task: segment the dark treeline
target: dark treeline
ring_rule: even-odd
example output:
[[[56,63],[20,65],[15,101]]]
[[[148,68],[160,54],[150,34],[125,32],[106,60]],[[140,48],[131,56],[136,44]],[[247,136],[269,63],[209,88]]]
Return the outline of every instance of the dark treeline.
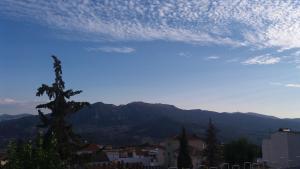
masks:
[[[208,168],[221,166],[225,163],[229,164],[229,166],[236,165],[243,167],[245,162],[254,163],[256,159],[261,157],[261,148],[255,144],[251,143],[250,141],[245,138],[241,138],[230,142],[226,144],[221,144],[217,137],[218,131],[210,118],[209,121],[206,132],[205,139],[206,147],[203,153],[200,158],[202,158],[202,165],[208,167]],[[178,169],[189,168],[193,167],[187,146],[188,145],[188,141],[186,137],[186,132],[183,127],[182,133],[180,139],[180,144],[179,155],[177,159]]]
[[[257,146],[257,145],[250,142],[245,138],[241,138],[237,140],[235,140],[227,144],[225,144],[224,149],[224,157],[226,162],[230,164],[237,164],[241,166],[245,165],[244,164],[244,162],[254,162],[257,158],[261,157],[261,147]]]

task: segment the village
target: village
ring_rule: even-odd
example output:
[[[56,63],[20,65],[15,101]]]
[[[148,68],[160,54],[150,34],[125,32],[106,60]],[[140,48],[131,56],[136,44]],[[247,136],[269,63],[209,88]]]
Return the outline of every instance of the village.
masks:
[[[88,144],[76,153],[78,156],[78,160],[85,164],[88,169],[110,169],[123,168],[146,169],[177,169],[177,161],[180,145],[179,136],[175,136],[166,139],[160,143],[155,145],[147,144],[132,146],[123,146],[115,147],[110,145]],[[256,161],[250,162],[245,161],[243,165],[237,164],[233,165],[228,163],[223,163],[215,167],[209,167],[210,169],[214,168],[227,169],[231,168],[234,169],[251,169],[258,168],[262,169],[269,168],[276,168],[280,166],[282,168],[296,168],[300,166],[300,133],[292,131],[286,128],[282,128],[270,135],[270,137],[263,140],[262,147],[262,158],[257,158]],[[192,160],[193,168],[196,169],[208,168],[207,166],[203,165],[204,157],[202,156],[206,146],[204,139],[195,134],[187,135],[187,139],[189,144],[190,156]],[[5,165],[7,161],[4,152],[0,153],[1,166]]]
[[[177,169],[177,162],[179,147],[179,136],[173,136],[175,137],[168,138],[164,141],[156,145],[152,145],[148,144],[136,146],[120,147],[116,148],[109,145],[90,144],[81,150],[77,152],[78,155],[83,156],[87,156],[93,160],[87,164],[92,169],[104,169],[123,168],[129,168],[129,167],[141,169]],[[262,168],[299,168],[300,166],[300,132],[295,132],[286,128],[282,128],[270,135],[270,138],[263,139],[262,148],[262,158],[258,158],[253,162],[245,161],[243,165],[232,165],[228,163],[223,163],[219,166],[213,167],[209,167],[210,169],[214,168],[227,169],[231,168],[236,169],[245,168],[243,169]],[[195,169],[208,168],[207,166],[203,165],[204,157],[202,157],[206,145],[204,139],[195,134],[187,135],[189,146],[190,154],[194,168]]]
[[[50,100],[52,97],[51,92],[54,92],[57,96],[54,101],[36,106],[36,108],[47,108],[51,110],[61,112],[63,116],[53,112],[49,116],[38,110],[40,119],[42,123],[37,133],[35,140],[12,140],[8,145],[6,150],[0,153],[0,166],[6,169],[15,168],[15,165],[45,165],[45,163],[54,164],[52,168],[57,166],[62,168],[71,167],[77,169],[183,169],[241,169],[261,169],[272,168],[295,169],[300,168],[300,133],[288,128],[280,128],[275,132],[269,134],[268,137],[263,139],[261,146],[249,142],[246,138],[242,138],[226,143],[222,143],[217,136],[218,130],[210,117],[205,132],[202,136],[192,133],[188,133],[183,125],[180,134],[164,139],[160,142],[155,144],[149,144],[122,146],[118,146],[103,144],[95,144],[83,139],[71,131],[71,126],[65,121],[66,113],[70,113],[75,112],[85,106],[91,105],[86,102],[69,102],[64,99],[82,92],[70,90],[64,91],[64,83],[62,79],[60,61],[53,55],[56,78],[52,88],[43,84],[38,90],[37,96],[42,95],[46,90]],[[55,126],[44,130],[40,128],[51,125]],[[58,104],[53,105],[54,102]]]
[[[300,0],[127,0],[0,0],[0,169],[300,169]]]

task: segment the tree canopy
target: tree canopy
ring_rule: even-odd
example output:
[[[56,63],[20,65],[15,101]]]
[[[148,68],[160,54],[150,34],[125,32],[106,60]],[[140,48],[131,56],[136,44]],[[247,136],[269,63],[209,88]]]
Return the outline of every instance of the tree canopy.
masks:
[[[254,162],[256,158],[261,157],[261,148],[258,146],[250,142],[245,138],[241,138],[237,140],[235,140],[227,144],[225,144],[224,150],[224,154],[225,160],[227,163],[234,164],[238,164],[243,165],[245,161],[246,162]]]
[[[222,160],[222,151],[221,146],[217,138],[217,130],[213,123],[211,119],[209,119],[209,121],[205,136],[206,147],[204,150],[204,158],[205,156],[204,164],[210,167],[216,167],[221,164]]]
[[[192,160],[189,153],[189,146],[187,137],[186,132],[184,126],[182,129],[182,132],[179,139],[180,144],[179,148],[179,152],[177,160],[177,165],[178,169],[189,168],[193,168]]]
[[[52,137],[50,141],[49,140],[47,146],[44,146],[45,141],[41,135],[40,135],[36,138],[36,142],[26,141],[28,142],[17,141],[11,142],[8,148],[8,152],[7,153],[8,157],[8,162],[9,163],[5,164],[4,169],[65,169],[66,167],[65,163],[61,160],[59,155],[55,148],[57,143],[55,137]]]
[[[83,91],[77,90],[75,91],[71,89],[65,90],[65,83],[62,78],[62,71],[61,62],[56,56],[52,56],[54,62],[53,66],[55,74],[55,78],[54,82],[50,85],[42,84],[37,90],[36,96],[47,95],[50,101],[47,103],[36,106],[38,110],[40,119],[42,123],[37,127],[44,128],[45,132],[44,138],[47,144],[47,142],[53,134],[57,142],[56,146],[61,158],[64,160],[69,160],[72,155],[77,148],[82,144],[81,138],[72,131],[72,126],[66,122],[67,116],[72,114],[76,112],[85,106],[90,104],[86,102],[77,102],[70,100],[72,96],[78,95]],[[41,111],[41,109],[47,109],[51,111],[47,115]]]

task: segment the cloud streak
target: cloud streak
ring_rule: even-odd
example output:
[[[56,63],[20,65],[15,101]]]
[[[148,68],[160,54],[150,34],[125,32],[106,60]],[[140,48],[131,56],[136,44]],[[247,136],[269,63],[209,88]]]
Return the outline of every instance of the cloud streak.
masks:
[[[286,84],[285,87],[296,88],[300,88],[300,84]]]
[[[275,82],[271,82],[270,85],[277,86],[281,86],[289,88],[300,88],[300,83],[288,83],[284,84],[286,83]]]
[[[179,52],[178,55],[182,57],[189,58],[191,57],[191,54],[188,52]]]
[[[36,111],[35,106],[43,102],[31,101],[21,101],[10,98],[0,98],[0,114],[20,114],[24,113],[35,114],[37,113],[37,109]]]
[[[95,48],[93,47],[85,49],[88,51],[95,52],[99,51],[109,53],[130,53],[135,52],[135,49],[134,48],[126,47],[116,47],[104,46],[106,47],[101,47]]]
[[[205,59],[210,60],[217,60],[221,58],[218,56],[210,56]]]
[[[0,98],[0,105],[4,105],[13,104],[17,102],[16,100],[9,98]]]
[[[2,0],[0,3],[0,15],[31,20],[68,32],[79,32],[82,34],[89,35],[90,39],[111,40],[160,40],[177,41],[204,45],[211,44],[235,46],[245,46],[245,45],[263,48],[273,47],[277,47],[281,49],[287,49],[300,47],[300,32],[298,31],[300,27],[300,2],[292,0],[283,1],[263,0],[265,1],[243,0],[230,0],[226,1],[218,0],[214,1],[208,0],[163,0],[145,1],[139,0],[135,1],[129,0],[125,0],[121,1],[117,0],[104,1],[82,0],[68,0],[64,1],[56,0],[51,1],[21,0]]]
[[[267,65],[279,63],[281,60],[281,58],[279,57],[275,57],[268,54],[264,55],[262,55],[253,57],[248,59],[243,62],[242,63],[246,65]]]

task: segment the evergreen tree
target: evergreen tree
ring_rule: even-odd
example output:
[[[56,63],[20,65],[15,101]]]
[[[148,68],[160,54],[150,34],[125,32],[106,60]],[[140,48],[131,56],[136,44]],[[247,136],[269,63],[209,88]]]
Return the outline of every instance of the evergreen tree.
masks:
[[[178,169],[188,168],[192,168],[193,166],[191,158],[189,154],[189,148],[188,141],[185,129],[183,126],[182,131],[182,132],[179,138],[180,145],[179,150],[179,152],[177,160],[177,165]]]
[[[77,149],[82,143],[81,139],[73,133],[71,125],[66,122],[66,117],[79,110],[89,104],[86,102],[76,102],[69,99],[73,96],[81,93],[82,91],[65,90],[65,84],[62,78],[62,71],[61,64],[60,60],[56,57],[52,56],[54,63],[55,79],[54,83],[50,86],[43,84],[37,90],[36,96],[41,96],[45,94],[49,97],[50,102],[43,104],[41,104],[36,107],[38,110],[40,119],[43,124],[37,125],[45,130],[44,138],[46,146],[51,139],[49,139],[53,136],[55,137],[56,145],[56,149],[59,154],[61,159],[65,161],[70,161],[72,158],[72,156]],[[50,115],[45,115],[40,109],[50,109]]]
[[[209,119],[208,127],[206,131],[206,139],[205,137],[206,146],[204,150],[204,158],[205,156],[204,164],[210,167],[215,167],[219,165],[221,163],[222,159],[222,154],[219,142],[217,138],[217,130],[212,122],[212,121],[213,120]]]

